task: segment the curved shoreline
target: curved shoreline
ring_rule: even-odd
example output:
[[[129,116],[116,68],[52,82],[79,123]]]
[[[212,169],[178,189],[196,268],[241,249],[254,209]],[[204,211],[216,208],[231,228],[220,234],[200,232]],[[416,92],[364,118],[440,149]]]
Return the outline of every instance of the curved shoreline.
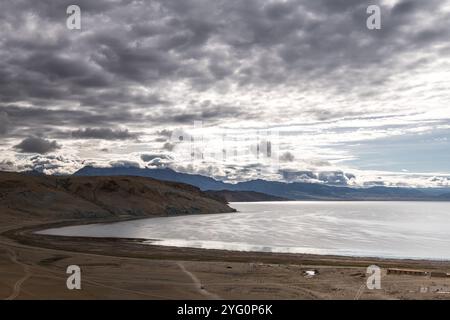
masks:
[[[39,248],[51,249],[127,258],[199,261],[246,262],[272,263],[279,264],[303,264],[350,267],[362,267],[374,264],[386,268],[398,267],[407,268],[423,268],[429,270],[450,269],[450,260],[402,259],[370,257],[288,253],[282,253],[247,251],[238,251],[184,247],[163,246],[145,243],[150,239],[103,237],[87,237],[59,236],[39,234],[35,232],[51,228],[100,223],[111,223],[143,219],[139,218],[105,219],[86,221],[73,220],[48,223],[15,228],[2,232],[2,235],[21,244]]]
[[[38,235],[32,232],[50,227],[123,221],[128,219],[104,219],[87,221],[69,220],[43,223],[39,221],[21,221],[1,226],[0,231],[0,260],[5,272],[0,273],[0,298],[35,299],[198,299],[220,298],[237,300],[256,299],[270,300],[279,299],[375,299],[450,299],[450,296],[437,291],[441,288],[450,288],[450,278],[443,278],[438,275],[450,271],[450,262],[420,261],[292,254],[280,254],[169,247],[143,244],[143,239],[66,237]],[[73,264],[79,265],[83,271],[83,290],[66,290],[66,267]],[[383,289],[373,291],[365,289],[367,267],[374,264],[382,268]],[[427,272],[428,276],[416,276],[388,273],[387,268],[419,269]],[[309,270],[317,271],[313,279],[303,275]],[[425,294],[420,290],[424,287],[430,290]],[[21,267],[13,261],[15,256]]]

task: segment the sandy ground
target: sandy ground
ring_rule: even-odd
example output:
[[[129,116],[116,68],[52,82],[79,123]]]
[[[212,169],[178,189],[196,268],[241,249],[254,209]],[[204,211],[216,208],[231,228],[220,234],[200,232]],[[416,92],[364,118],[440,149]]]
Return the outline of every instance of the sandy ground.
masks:
[[[225,251],[173,248],[143,245],[137,239],[102,239],[41,236],[32,234],[36,227],[16,230],[25,226],[22,222],[1,223],[0,250],[0,298],[5,299],[450,299],[450,294],[441,291],[450,291],[450,278],[443,278],[426,276],[386,275],[386,267],[396,267],[450,272],[450,262],[441,262],[367,259],[303,255],[230,252]],[[80,266],[82,271],[82,290],[68,290],[66,286],[66,267],[73,264]],[[366,267],[372,264],[382,267],[381,290],[369,290],[366,286]],[[318,270],[318,275],[308,278],[303,275],[304,270]]]

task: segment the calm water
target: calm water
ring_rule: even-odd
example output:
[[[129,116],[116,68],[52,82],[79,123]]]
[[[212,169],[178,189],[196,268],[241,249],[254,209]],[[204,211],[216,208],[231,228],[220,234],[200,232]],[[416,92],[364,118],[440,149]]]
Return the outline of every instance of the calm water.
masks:
[[[45,230],[45,234],[72,236],[143,238],[150,243],[171,246],[251,251],[303,253],[402,258],[450,260],[450,203],[438,202],[266,202],[264,203],[232,203],[231,206],[237,209],[239,213],[187,216],[146,219],[108,224],[87,225]]]

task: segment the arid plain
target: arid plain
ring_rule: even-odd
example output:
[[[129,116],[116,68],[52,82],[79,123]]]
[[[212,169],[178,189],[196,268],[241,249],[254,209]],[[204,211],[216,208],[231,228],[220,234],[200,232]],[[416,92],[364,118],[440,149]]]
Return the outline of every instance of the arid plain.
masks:
[[[4,299],[445,299],[449,298],[450,279],[445,277],[392,274],[387,274],[387,268],[415,269],[433,272],[432,274],[445,273],[450,270],[450,263],[433,261],[391,260],[291,254],[255,253],[165,247],[142,244],[141,239],[103,239],[63,237],[36,235],[34,231],[53,226],[132,219],[151,216],[137,206],[141,202],[152,209],[156,216],[164,215],[164,211],[150,205],[153,190],[160,194],[159,203],[166,197],[176,197],[184,200],[178,201],[179,207],[170,207],[171,212],[202,214],[213,207],[227,212],[226,205],[210,198],[194,188],[182,185],[162,183],[151,179],[119,178],[102,178],[89,181],[71,178],[62,183],[60,178],[43,178],[1,173],[0,208],[0,297]],[[82,290],[68,290],[66,286],[66,267],[74,264],[80,266],[82,273]],[[382,267],[381,290],[369,290],[366,286],[366,267],[373,264]],[[122,208],[132,203],[137,216],[121,212],[118,197],[128,196]],[[120,211],[114,212],[107,206],[111,197],[116,199],[112,205]],[[48,201],[32,207],[27,201]],[[310,277],[304,273],[313,270],[317,275]],[[90,212],[89,217],[83,215],[79,212]],[[68,203],[67,194],[74,198]],[[146,190],[141,195],[137,190]]]

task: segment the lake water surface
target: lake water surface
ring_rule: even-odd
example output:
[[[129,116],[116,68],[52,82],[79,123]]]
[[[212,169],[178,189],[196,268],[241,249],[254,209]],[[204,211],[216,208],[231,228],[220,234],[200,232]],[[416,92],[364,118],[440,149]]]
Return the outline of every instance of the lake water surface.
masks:
[[[440,202],[319,202],[284,202],[230,203],[239,213],[182,216],[144,219],[117,223],[76,226],[45,230],[40,232],[44,234],[71,236],[140,238],[148,239],[148,243],[169,246],[249,251],[325,254],[353,256],[450,260],[450,203]]]

